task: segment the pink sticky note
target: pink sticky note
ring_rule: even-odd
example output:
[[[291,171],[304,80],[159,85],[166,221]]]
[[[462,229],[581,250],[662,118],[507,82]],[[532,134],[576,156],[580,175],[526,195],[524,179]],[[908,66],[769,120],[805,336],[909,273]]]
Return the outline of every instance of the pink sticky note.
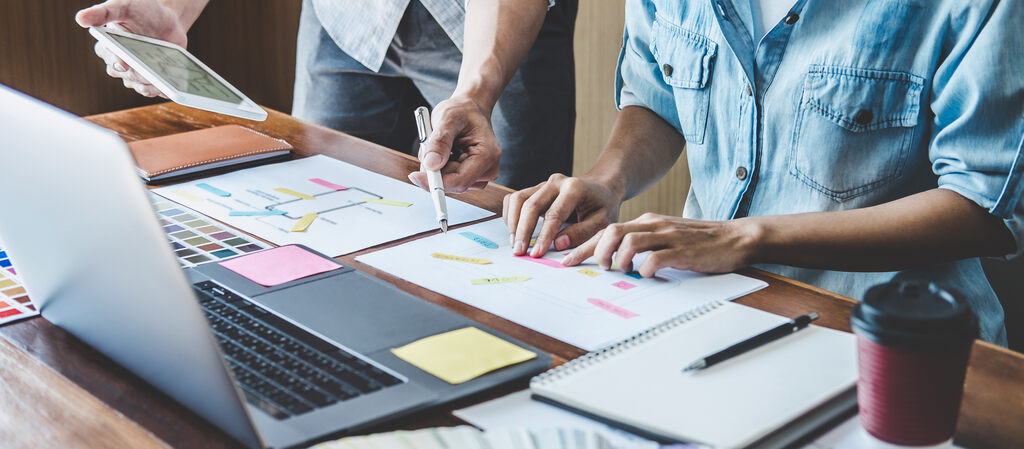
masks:
[[[312,178],[308,180],[322,186],[336,191],[347,190],[347,187],[329,182],[320,178]]]
[[[626,319],[638,316],[636,313],[623,308],[601,299],[595,298],[588,298],[587,301],[591,304]]]
[[[625,281],[621,281],[611,284],[614,286],[624,290],[628,290],[636,287],[636,285],[630,283]]]
[[[291,281],[341,268],[342,266],[334,261],[319,256],[294,245],[289,245],[270,249],[235,258],[218,263],[222,266],[254,282],[267,287],[275,286]]]
[[[566,268],[566,266],[556,261],[544,258],[536,258],[526,255],[520,256],[513,256],[519,259],[533,262],[548,266],[554,268]]]

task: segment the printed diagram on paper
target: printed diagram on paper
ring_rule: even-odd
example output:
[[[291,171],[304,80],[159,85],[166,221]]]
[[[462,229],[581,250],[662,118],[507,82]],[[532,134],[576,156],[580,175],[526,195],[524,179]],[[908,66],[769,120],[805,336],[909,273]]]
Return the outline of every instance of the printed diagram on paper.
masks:
[[[345,254],[422,232],[437,229],[435,213],[428,193],[412,185],[324,156],[316,156],[308,158],[254,168],[154,190],[160,195],[279,245],[298,243],[332,256]],[[448,204],[450,224],[463,223],[493,215],[487,211],[449,197]]]
[[[552,251],[542,258],[514,257],[509,246],[507,229],[501,220],[490,221],[451,230],[445,235],[436,235],[358,257],[359,261],[458,300],[511,320],[587,350],[593,350],[626,338],[709,301],[733,299],[764,287],[763,282],[735,274],[709,276],[692,272],[669,269],[660,270],[655,278],[644,279],[636,273],[626,273],[618,269],[606,271],[591,261],[575,267],[567,267],[558,263],[565,253]],[[634,260],[639,263],[643,255]]]

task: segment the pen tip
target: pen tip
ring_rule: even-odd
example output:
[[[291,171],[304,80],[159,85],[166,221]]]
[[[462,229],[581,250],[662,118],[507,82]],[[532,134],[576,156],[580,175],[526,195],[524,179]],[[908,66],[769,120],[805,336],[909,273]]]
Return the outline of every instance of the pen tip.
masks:
[[[702,359],[692,363],[683,369],[683,373],[684,372],[694,371],[702,369],[706,367],[706,360]]]
[[[443,233],[447,233],[448,227],[448,225],[447,220],[441,220],[440,222],[440,226]]]

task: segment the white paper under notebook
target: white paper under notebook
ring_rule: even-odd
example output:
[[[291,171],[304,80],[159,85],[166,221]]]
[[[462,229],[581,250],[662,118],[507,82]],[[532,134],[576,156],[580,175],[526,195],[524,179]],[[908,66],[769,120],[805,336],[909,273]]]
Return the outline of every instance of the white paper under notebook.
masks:
[[[786,318],[737,304],[715,301],[600,352],[592,353],[535,377],[530,386],[535,398],[574,410],[642,435],[665,441],[696,442],[724,449],[753,447],[762,448],[787,447],[800,437],[856,406],[855,385],[857,378],[854,337],[850,334],[812,325],[805,329],[700,371],[683,373],[682,369],[693,361],[783,323]]]
[[[589,351],[617,342],[710,301],[733,299],[768,286],[762,281],[737,274],[708,275],[668,268],[660,269],[655,278],[644,278],[635,272],[627,273],[620,269],[604,270],[591,260],[574,267],[567,267],[558,262],[565,252],[551,252],[542,258],[513,256],[504,222],[497,219],[451,230],[446,234],[433,235],[400,245],[358,256],[357,260],[419,285]],[[641,254],[634,259],[637,267],[647,254]]]

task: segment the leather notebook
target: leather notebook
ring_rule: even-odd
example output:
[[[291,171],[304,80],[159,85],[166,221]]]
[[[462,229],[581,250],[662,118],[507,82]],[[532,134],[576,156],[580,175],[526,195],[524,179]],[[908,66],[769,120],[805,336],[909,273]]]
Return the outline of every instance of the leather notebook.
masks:
[[[292,146],[283,140],[274,138],[248,128],[236,125],[227,125],[130,142],[128,145],[136,162],[139,175],[148,183],[165,182],[212,172],[225,171],[243,166],[249,166],[270,160],[286,159],[290,154]]]

